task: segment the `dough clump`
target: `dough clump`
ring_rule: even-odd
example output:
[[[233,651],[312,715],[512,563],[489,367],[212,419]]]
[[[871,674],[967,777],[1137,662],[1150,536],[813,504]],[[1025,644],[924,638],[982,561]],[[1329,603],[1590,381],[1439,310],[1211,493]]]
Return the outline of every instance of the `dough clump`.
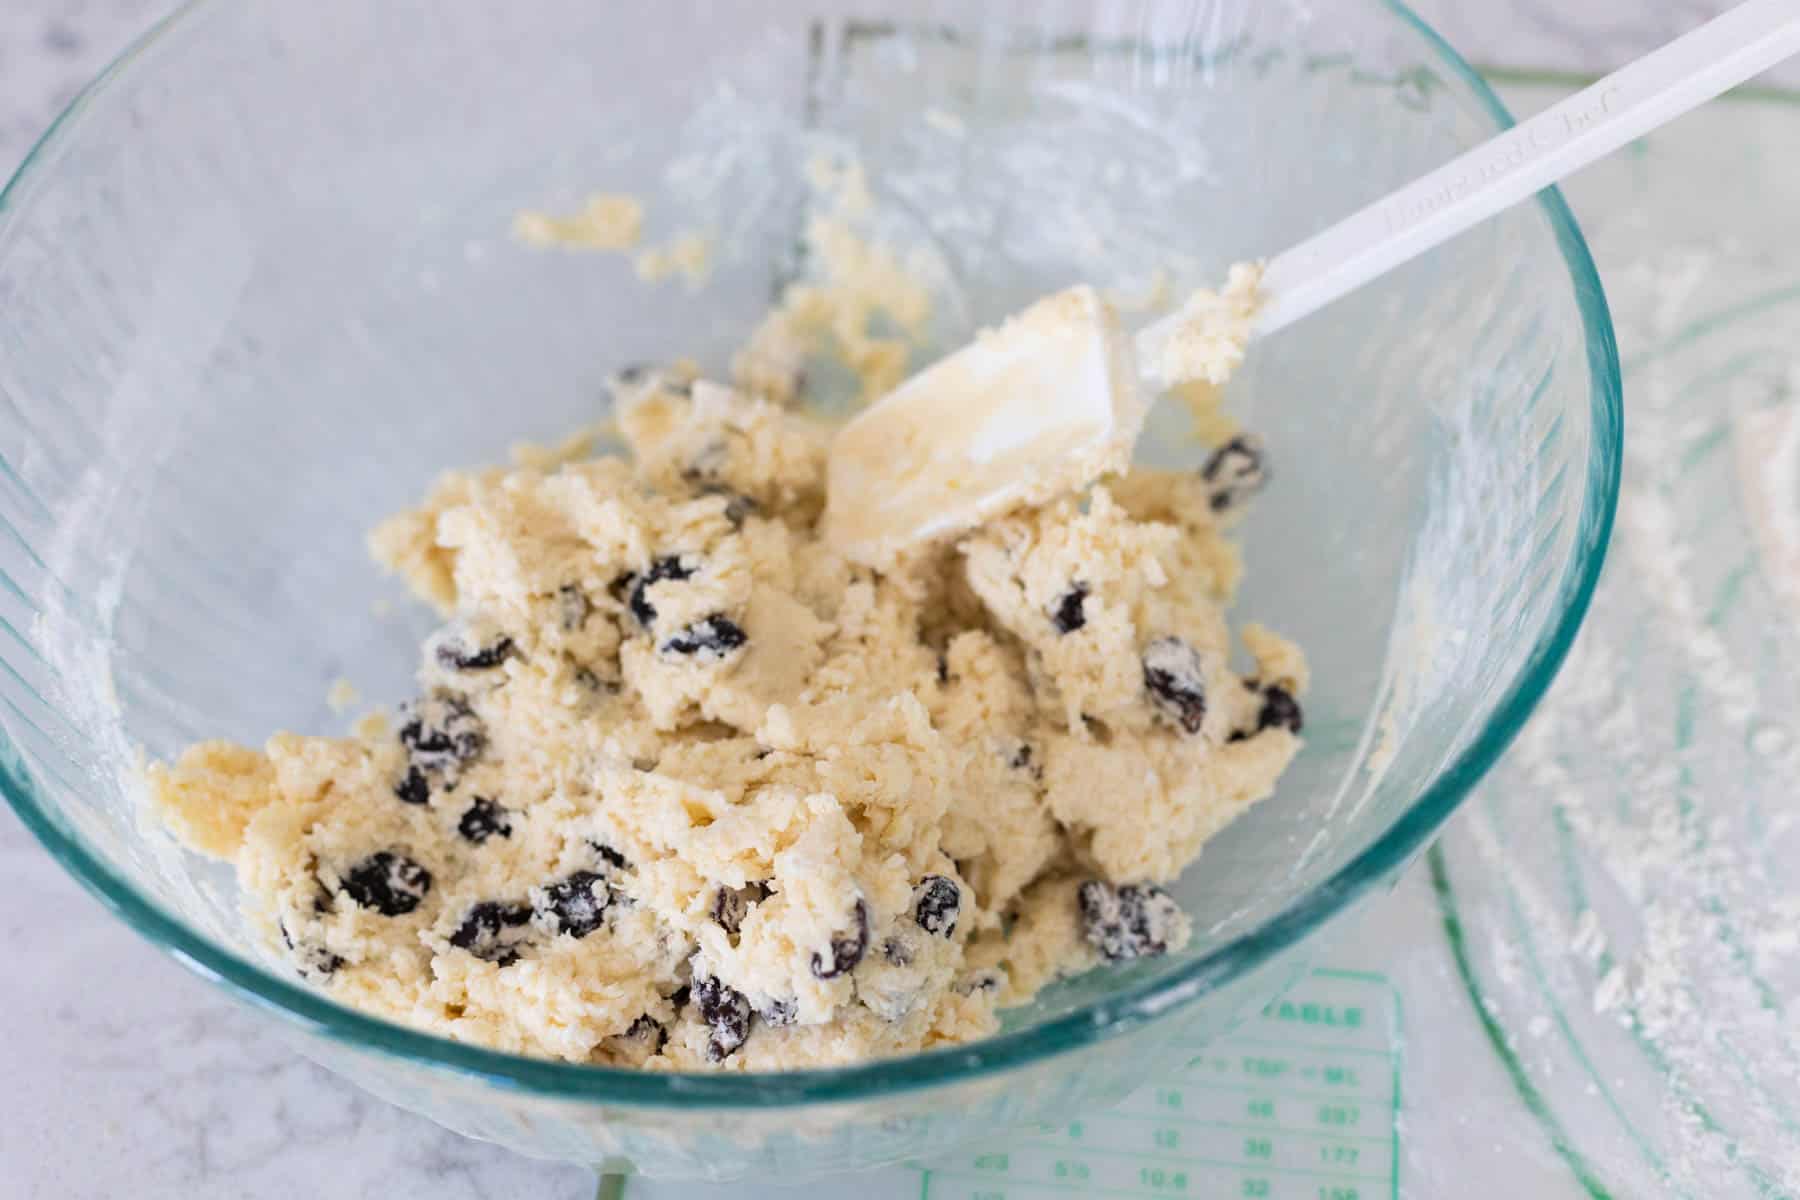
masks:
[[[1261,447],[1240,436],[1200,473],[1137,469],[917,552],[882,574],[845,562],[820,536],[829,427],[778,402],[672,371],[637,370],[615,382],[617,425],[631,453],[445,474],[419,505],[378,526],[371,547],[446,623],[424,644],[417,700],[345,739],[279,733],[260,749],[205,742],[148,771],[153,803],[188,846],[234,863],[249,913],[273,954],[340,1001],[437,1034],[531,1056],[652,1069],[777,1069],[842,1063],[977,1039],[1057,976],[1179,950],[1189,922],[1164,891],[1214,833],[1270,792],[1298,749],[1306,663],[1292,643],[1253,625],[1236,635],[1255,668],[1235,673],[1226,610],[1242,571],[1228,528],[1261,471]]]

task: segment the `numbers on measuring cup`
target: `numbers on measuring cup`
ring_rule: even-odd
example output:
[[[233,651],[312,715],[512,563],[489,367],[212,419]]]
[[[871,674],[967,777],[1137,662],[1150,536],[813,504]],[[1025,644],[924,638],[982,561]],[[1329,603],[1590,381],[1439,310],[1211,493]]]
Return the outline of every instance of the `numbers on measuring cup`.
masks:
[[[1188,1177],[1185,1171],[1171,1170],[1160,1167],[1141,1167],[1138,1173],[1139,1184],[1160,1191],[1185,1192],[1188,1187]]]

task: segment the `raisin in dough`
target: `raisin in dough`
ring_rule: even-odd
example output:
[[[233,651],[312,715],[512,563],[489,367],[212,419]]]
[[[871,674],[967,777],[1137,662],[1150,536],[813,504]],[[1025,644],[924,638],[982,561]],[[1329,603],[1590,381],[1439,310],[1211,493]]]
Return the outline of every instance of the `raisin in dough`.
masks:
[[[149,772],[153,797],[170,827],[195,849],[231,860],[269,950],[338,1000],[442,1035],[530,1055],[653,1069],[772,1069],[848,1062],[982,1037],[997,1027],[996,1013],[1067,973],[1180,948],[1188,923],[1163,891],[1210,836],[1270,790],[1298,748],[1305,661],[1290,643],[1253,625],[1240,633],[1254,671],[1234,674],[1225,611],[1242,569],[1225,529],[1260,475],[1260,449],[1247,441],[1197,473],[1139,471],[996,521],[955,544],[923,548],[886,575],[847,564],[818,535],[828,429],[784,407],[676,372],[638,372],[619,381],[618,426],[632,454],[445,475],[420,505],[375,530],[373,551],[446,619],[423,649],[417,701],[345,739],[278,734],[261,750],[208,742]]]

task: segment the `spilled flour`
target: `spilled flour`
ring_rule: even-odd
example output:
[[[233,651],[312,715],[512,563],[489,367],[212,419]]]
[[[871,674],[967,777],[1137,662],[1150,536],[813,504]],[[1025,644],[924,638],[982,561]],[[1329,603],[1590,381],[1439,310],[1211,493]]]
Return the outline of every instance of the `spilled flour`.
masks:
[[[1800,1189],[1800,1086],[1800,934],[1800,882],[1789,866],[1797,829],[1791,788],[1800,771],[1800,691],[1793,666],[1800,649],[1800,374],[1791,346],[1800,307],[1742,305],[1744,267],[1714,247],[1671,245],[1614,274],[1622,346],[1643,347],[1629,373],[1625,472],[1610,565],[1583,633],[1549,696],[1495,776],[1452,854],[1472,852],[1481,896],[1500,889],[1489,967],[1499,985],[1487,1002],[1509,1023],[1535,1033],[1525,1062],[1542,1080],[1562,1120],[1609,1181],[1653,1180],[1658,1188],[1694,1196],[1781,1195]]]

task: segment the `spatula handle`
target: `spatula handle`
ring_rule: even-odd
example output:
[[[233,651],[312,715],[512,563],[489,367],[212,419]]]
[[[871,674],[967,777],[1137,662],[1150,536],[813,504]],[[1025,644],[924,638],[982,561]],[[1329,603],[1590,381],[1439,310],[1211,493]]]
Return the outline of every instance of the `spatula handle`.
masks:
[[[1265,304],[1254,328],[1258,336],[1282,328],[1689,110],[1800,51],[1800,0],[1747,0],[1731,10],[1357,212],[1269,261],[1264,277]]]

